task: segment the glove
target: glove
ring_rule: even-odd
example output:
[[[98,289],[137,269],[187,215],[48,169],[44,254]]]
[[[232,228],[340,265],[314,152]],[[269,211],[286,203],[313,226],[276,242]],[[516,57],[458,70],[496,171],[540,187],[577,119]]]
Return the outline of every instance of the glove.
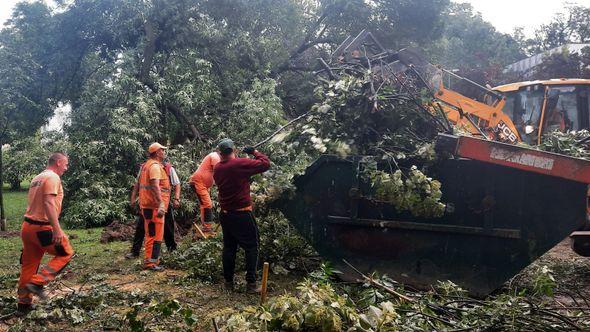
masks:
[[[249,146],[250,147],[246,147],[242,150],[244,153],[252,155],[257,150],[253,147]]]

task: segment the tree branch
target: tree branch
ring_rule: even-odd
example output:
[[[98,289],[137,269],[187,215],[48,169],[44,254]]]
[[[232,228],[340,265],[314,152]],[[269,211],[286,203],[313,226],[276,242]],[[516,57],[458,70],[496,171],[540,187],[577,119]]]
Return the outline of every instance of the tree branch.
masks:
[[[149,73],[152,65],[156,50],[156,45],[157,37],[154,25],[151,19],[147,18],[144,24],[144,27],[146,35],[146,45],[144,49],[143,58],[139,74],[139,80],[145,84],[149,81]]]
[[[167,110],[172,114],[173,114],[178,122],[188,127],[193,137],[201,141],[204,141],[204,137],[198,130],[195,125],[190,122],[189,120],[176,105],[171,104],[167,104],[166,106],[166,110]]]
[[[331,11],[333,6],[329,4],[324,10],[322,14],[308,31],[305,37],[298,47],[290,53],[289,57],[274,70],[271,76],[275,76],[282,72],[286,71],[290,66],[290,62],[298,57],[307,50],[312,47],[318,44],[328,42],[327,39],[320,39],[321,35],[325,32],[326,28],[325,26],[317,36],[317,31],[326,19]]]

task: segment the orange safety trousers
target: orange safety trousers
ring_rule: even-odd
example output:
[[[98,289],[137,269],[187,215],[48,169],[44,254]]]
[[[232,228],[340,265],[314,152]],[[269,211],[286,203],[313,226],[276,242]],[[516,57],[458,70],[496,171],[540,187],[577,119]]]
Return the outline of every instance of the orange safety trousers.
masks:
[[[144,228],[146,232],[144,243],[145,253],[144,264],[144,268],[149,268],[159,264],[159,258],[162,245],[164,230],[164,224],[165,220],[164,216],[160,217],[157,216],[157,209],[142,209],[142,214],[144,218]]]
[[[212,201],[210,197],[210,188],[206,186],[202,181],[198,180],[194,182],[194,188],[199,200],[201,221],[204,225],[209,224],[213,221],[210,220],[211,210],[213,206]]]
[[[23,222],[21,230],[21,237],[23,246],[21,257],[21,272],[18,285],[18,304],[29,305],[32,303],[33,294],[27,290],[26,285],[30,283],[43,286],[55,278],[65,267],[69,262],[74,252],[67,238],[63,238],[60,245],[56,245],[52,242],[53,234],[51,225],[37,225],[27,222]],[[45,253],[55,256],[39,271],[39,266]]]

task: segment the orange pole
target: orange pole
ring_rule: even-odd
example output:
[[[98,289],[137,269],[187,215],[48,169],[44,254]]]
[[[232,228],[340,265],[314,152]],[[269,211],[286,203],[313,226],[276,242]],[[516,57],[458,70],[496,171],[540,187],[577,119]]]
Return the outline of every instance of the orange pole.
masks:
[[[269,263],[265,262],[263,266],[263,270],[261,288],[260,302],[261,306],[265,302],[267,294],[267,284],[269,269]]]

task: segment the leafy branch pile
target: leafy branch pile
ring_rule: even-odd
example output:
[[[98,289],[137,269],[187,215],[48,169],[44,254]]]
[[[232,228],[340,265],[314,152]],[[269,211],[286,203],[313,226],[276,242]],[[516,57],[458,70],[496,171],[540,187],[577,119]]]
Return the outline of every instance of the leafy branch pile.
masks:
[[[427,176],[429,166],[436,160],[432,146],[437,133],[449,130],[444,119],[421,106],[428,102],[420,88],[413,85],[413,80],[406,75],[397,76],[386,63],[380,62],[377,67],[377,60],[368,58],[356,61],[333,63],[323,71],[327,76],[317,78],[318,85],[315,90],[317,102],[311,109],[303,122],[298,124],[284,140],[283,145],[293,146],[311,156],[322,154],[334,154],[344,157],[351,155],[371,156],[376,160],[391,164],[388,171],[374,167],[368,177],[371,181],[377,199],[386,201],[395,206],[399,212],[410,211],[414,216],[437,217],[444,213],[445,205],[439,201],[442,196],[441,183]],[[419,170],[412,165],[422,165]]]
[[[374,171],[371,175],[372,185],[377,188],[375,194],[377,198],[391,203],[400,211],[409,210],[414,216],[421,217],[441,217],[445,210],[445,204],[439,202],[442,196],[441,183],[428,177],[414,166],[412,166],[407,176],[398,169],[393,174],[382,171]]]
[[[172,328],[179,330],[188,331],[197,321],[196,317],[191,309],[180,304],[177,300],[171,299],[161,301],[162,295],[156,293],[124,292],[104,282],[84,290],[74,290],[62,296],[56,296],[45,302],[40,303],[31,313],[11,327],[11,331],[48,329],[46,330],[57,330],[61,323],[80,328],[91,325],[102,330],[116,330],[120,329],[134,331],[155,331]],[[0,312],[13,312],[16,305],[14,298],[0,298]]]
[[[222,262],[221,258],[222,250],[222,245],[221,236],[210,238],[198,241],[192,242],[187,246],[189,242],[185,241],[182,246],[172,253],[171,257],[165,260],[165,265],[172,268],[183,270],[187,272],[187,277],[191,279],[196,279],[207,282],[217,282],[221,280],[222,274]]]
[[[563,133],[564,132],[554,131],[544,136],[543,143],[538,147],[543,150],[562,154],[579,158],[590,159],[590,133],[586,130],[582,130],[578,131],[575,131]]]
[[[275,273],[284,272],[295,269],[300,266],[299,262],[307,256],[316,255],[305,241],[279,212],[273,209],[263,210],[258,212],[261,214],[257,216],[260,238],[260,256],[259,261],[267,261],[272,263],[271,267]],[[165,264],[170,267],[184,270],[188,272],[188,278],[200,280],[206,282],[217,282],[221,280],[222,274],[222,266],[221,261],[222,249],[221,232],[218,236],[190,243],[187,241],[166,260]],[[243,259],[237,258],[237,269],[243,269]]]
[[[498,295],[482,300],[478,300],[467,297],[466,292],[450,282],[440,283],[431,291],[422,293],[399,289],[393,290],[397,284],[386,277],[369,279],[365,285],[345,286],[332,285],[329,283],[307,280],[299,284],[296,296],[284,295],[271,299],[265,306],[249,307],[222,317],[222,331],[274,331],[279,330],[336,331],[377,331],[410,330],[418,331],[429,330],[449,331],[466,330],[518,330],[537,331],[560,330],[580,330],[590,328],[590,320],[587,320],[590,307],[566,308],[557,311],[541,299],[542,292],[528,294],[524,292]]]

